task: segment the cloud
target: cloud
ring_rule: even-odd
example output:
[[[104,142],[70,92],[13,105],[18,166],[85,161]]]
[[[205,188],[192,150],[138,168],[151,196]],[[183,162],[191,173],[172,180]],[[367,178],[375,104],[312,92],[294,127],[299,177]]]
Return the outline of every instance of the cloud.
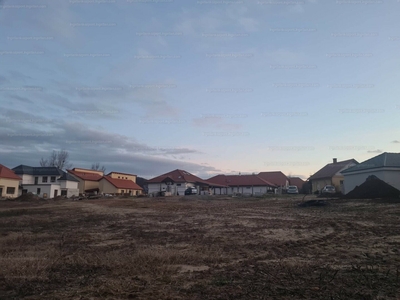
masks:
[[[383,150],[377,149],[375,150],[370,150],[366,152],[371,153],[379,153],[377,154],[382,153],[383,153]]]
[[[76,167],[89,167],[92,163],[97,161],[106,166],[108,170],[134,173],[143,176],[156,176],[177,168],[184,169],[195,174],[207,175],[219,171],[212,167],[184,161],[185,155],[202,154],[199,150],[186,147],[169,147],[161,145],[149,145],[127,136],[107,131],[103,128],[91,128],[87,125],[77,122],[68,123],[56,119],[44,118],[36,115],[15,110],[5,110],[0,113],[0,138],[3,142],[0,151],[0,161],[11,167],[21,164],[37,166],[41,157],[47,157],[52,150],[64,149],[70,153],[71,161]]]
[[[395,140],[390,143],[400,143],[400,141],[399,140]]]

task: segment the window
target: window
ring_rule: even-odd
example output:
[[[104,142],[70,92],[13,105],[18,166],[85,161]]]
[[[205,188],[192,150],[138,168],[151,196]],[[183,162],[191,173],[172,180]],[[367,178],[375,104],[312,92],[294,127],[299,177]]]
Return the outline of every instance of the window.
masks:
[[[246,187],[246,189],[250,189],[252,187]]]
[[[15,187],[7,187],[6,192],[6,194],[14,194],[15,192]]]
[[[117,177],[120,179],[120,176]]]
[[[35,194],[40,195],[41,189],[39,188],[37,188],[37,193]]]
[[[48,177],[47,176],[43,176],[42,178],[42,182],[45,183],[47,183]]]
[[[56,177],[55,176],[51,176],[51,177],[50,181],[53,182],[57,181],[56,180]]]
[[[128,177],[125,177],[125,179],[128,179]]]
[[[178,182],[177,186],[181,186],[180,182],[179,184]]]
[[[124,190],[121,190],[121,193],[124,194]]]

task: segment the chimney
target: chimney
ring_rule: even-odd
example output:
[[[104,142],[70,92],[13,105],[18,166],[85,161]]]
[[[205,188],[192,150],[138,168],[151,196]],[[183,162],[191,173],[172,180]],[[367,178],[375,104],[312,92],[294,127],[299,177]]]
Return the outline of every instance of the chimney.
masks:
[[[337,162],[337,158],[333,158],[333,163],[336,164]]]

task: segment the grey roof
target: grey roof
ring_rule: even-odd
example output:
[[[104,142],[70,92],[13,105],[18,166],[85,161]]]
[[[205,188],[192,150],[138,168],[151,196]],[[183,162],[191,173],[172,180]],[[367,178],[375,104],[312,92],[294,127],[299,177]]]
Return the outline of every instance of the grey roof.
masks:
[[[20,165],[12,169],[13,170],[15,174],[21,175],[26,174],[30,175],[47,176],[45,175],[51,176],[51,175],[55,176],[59,176],[63,175],[64,172],[60,169],[56,167],[32,167],[24,165]]]
[[[309,178],[311,180],[326,178],[330,178],[332,177],[338,172],[344,168],[351,163],[358,164],[357,160],[351,159],[334,163],[327,164],[327,165],[318,171]]]
[[[63,172],[64,174],[57,180],[62,181],[70,181],[79,182],[79,180],[78,180],[73,176],[68,173],[64,172]]]
[[[391,167],[400,168],[400,153],[391,153],[385,152],[381,154],[365,161],[357,165],[342,171],[343,174],[351,172],[355,172],[360,171],[386,167],[391,168]]]

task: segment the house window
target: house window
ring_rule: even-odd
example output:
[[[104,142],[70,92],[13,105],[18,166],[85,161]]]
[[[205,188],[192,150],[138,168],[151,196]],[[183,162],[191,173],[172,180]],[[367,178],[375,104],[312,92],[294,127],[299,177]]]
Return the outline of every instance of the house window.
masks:
[[[128,179],[128,177],[125,177],[125,179]]]
[[[250,189],[252,187],[246,187],[246,189]]]
[[[55,176],[51,176],[51,180],[50,178],[51,182],[55,182],[56,181],[56,177]]]
[[[120,179],[120,176],[117,177]]]
[[[43,176],[42,178],[42,182],[45,183],[47,183],[48,177],[47,176]]]
[[[15,192],[15,187],[7,187],[6,192],[6,194],[14,194]]]
[[[179,184],[178,182],[177,186],[181,186],[180,182]]]
[[[39,188],[37,188],[37,193],[35,194],[40,195],[41,191],[41,189]]]

